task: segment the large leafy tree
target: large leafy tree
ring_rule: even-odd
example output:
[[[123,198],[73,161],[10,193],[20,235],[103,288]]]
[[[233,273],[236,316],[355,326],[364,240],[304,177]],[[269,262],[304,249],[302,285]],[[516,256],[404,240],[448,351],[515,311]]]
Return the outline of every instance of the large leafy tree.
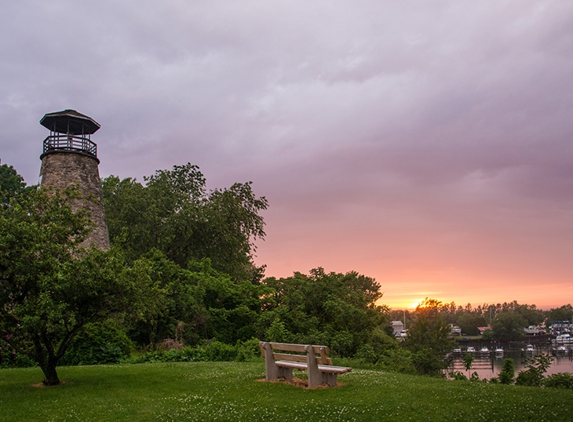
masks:
[[[144,299],[152,297],[147,265],[139,261],[128,267],[117,250],[103,251],[94,248],[87,250],[80,245],[93,226],[86,211],[81,209],[73,213],[71,204],[79,195],[77,188],[71,187],[61,192],[39,188],[12,199],[8,207],[0,209],[0,344],[35,360],[44,373],[44,385],[60,384],[56,368],[74,338],[86,324],[146,311],[150,307],[141,305]]]
[[[353,272],[344,273],[326,272],[321,268],[316,268],[305,274],[297,272],[291,277],[278,279],[270,277],[264,280],[264,284],[272,289],[273,293],[269,296],[266,311],[260,316],[258,336],[272,340],[278,340],[319,344],[326,344],[339,356],[353,356],[362,345],[370,342],[382,332],[386,324],[388,308],[376,305],[376,301],[382,297],[379,284],[372,278]]]
[[[492,322],[493,338],[503,341],[512,341],[521,339],[524,335],[524,327],[527,327],[528,323],[526,318],[518,312],[507,311],[501,313],[494,318]]]
[[[420,373],[428,375],[439,375],[446,366],[445,357],[447,353],[453,349],[455,343],[450,337],[450,327],[440,313],[441,301],[426,298],[417,307],[415,313],[415,320],[410,326],[407,338],[405,342],[405,347],[414,353],[413,359],[416,370]]]
[[[120,245],[131,259],[135,259],[154,249],[160,250],[166,257],[185,269],[189,262],[209,258],[214,269],[230,275],[234,281],[249,280],[257,282],[262,278],[263,268],[258,268],[254,265],[255,239],[265,237],[263,218],[258,214],[267,208],[269,202],[263,197],[256,197],[250,183],[236,183],[229,188],[207,191],[205,179],[198,167],[188,164],[180,166],[174,166],[172,170],[158,170],[154,175],[144,178],[144,185],[131,178],[121,180],[117,177],[111,176],[103,180],[103,191],[108,227],[112,243]]]
[[[464,312],[458,317],[456,322],[459,326],[464,334],[472,336],[479,335],[479,331],[478,327],[482,327],[487,325],[487,322],[484,316],[474,313],[470,313]]]

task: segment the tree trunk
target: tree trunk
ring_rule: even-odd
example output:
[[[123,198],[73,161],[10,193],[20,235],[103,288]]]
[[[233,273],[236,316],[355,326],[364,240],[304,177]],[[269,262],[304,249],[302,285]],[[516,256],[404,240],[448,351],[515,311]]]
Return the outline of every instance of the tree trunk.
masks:
[[[56,359],[48,358],[46,366],[42,366],[42,370],[46,379],[43,380],[43,384],[47,386],[51,386],[60,384],[60,381],[58,377],[56,369],[57,363]]]

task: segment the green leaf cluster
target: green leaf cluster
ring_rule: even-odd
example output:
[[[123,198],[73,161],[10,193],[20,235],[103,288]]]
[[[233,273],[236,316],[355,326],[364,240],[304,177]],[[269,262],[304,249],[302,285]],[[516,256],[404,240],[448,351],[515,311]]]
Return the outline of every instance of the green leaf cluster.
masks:
[[[515,381],[516,385],[535,386],[542,386],[544,381],[544,376],[552,362],[553,358],[546,354],[541,354],[529,359],[525,360],[525,369],[519,372]]]
[[[255,328],[262,309],[261,298],[269,294],[269,289],[263,285],[253,283],[249,281],[233,281],[230,276],[214,269],[209,259],[189,263],[187,268],[183,268],[171,261],[160,251],[154,250],[141,259],[148,263],[151,278],[154,282],[156,296],[154,301],[155,309],[146,317],[131,325],[130,335],[138,345],[153,348],[166,339],[174,339],[178,345],[195,345],[202,341],[213,339],[230,344],[240,340],[247,340],[255,336]]]
[[[24,191],[26,187],[25,181],[22,176],[18,174],[16,170],[10,165],[2,164],[4,165],[0,165],[0,205],[4,207],[8,205],[11,198],[18,195]]]
[[[117,177],[111,176],[103,180],[103,192],[107,221],[111,242],[121,247],[130,259],[136,259],[155,249],[159,250],[169,259],[185,269],[189,262],[209,258],[214,269],[232,276],[232,280],[249,280],[257,282],[262,278],[263,268],[256,267],[253,261],[256,239],[264,238],[264,219],[258,214],[267,208],[269,202],[263,197],[255,197],[251,183],[235,183],[229,188],[207,191],[205,178],[196,165],[174,166],[172,170],[159,170],[153,175],[144,178],[144,185],[131,178],[121,180]]]

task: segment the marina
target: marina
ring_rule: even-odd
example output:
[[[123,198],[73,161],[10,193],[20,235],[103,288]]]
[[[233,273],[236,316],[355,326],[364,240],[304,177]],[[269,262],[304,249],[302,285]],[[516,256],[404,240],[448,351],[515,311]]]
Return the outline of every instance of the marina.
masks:
[[[539,345],[529,344],[524,344],[517,347],[510,348],[499,345],[492,350],[488,347],[487,353],[483,347],[478,350],[473,346],[469,346],[465,349],[459,348],[455,349],[450,355],[450,364],[446,371],[448,375],[455,371],[463,372],[468,377],[475,372],[479,375],[480,379],[489,379],[498,376],[502,368],[504,359],[509,358],[514,359],[515,374],[524,369],[526,360],[543,353],[548,354],[552,359],[551,365],[548,369],[546,376],[558,373],[573,373],[573,345],[556,345],[552,343]],[[470,370],[466,370],[464,364],[464,357],[468,353],[472,354],[474,358]]]

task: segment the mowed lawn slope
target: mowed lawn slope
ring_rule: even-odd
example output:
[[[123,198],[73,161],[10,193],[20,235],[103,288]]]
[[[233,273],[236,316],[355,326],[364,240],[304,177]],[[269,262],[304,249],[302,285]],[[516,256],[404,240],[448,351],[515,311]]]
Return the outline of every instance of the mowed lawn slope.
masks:
[[[259,382],[264,376],[263,362],[245,363],[226,362],[202,363],[171,363],[70,367],[59,368],[59,375],[65,384],[55,387],[41,387],[37,385],[42,378],[41,371],[36,368],[0,370],[0,421],[7,421],[270,421],[275,420],[328,421],[372,421],[381,420],[404,421],[558,421],[573,420],[573,392],[564,390],[496,385],[445,380],[373,371],[357,370],[339,377],[340,387],[309,390],[286,384]]]

